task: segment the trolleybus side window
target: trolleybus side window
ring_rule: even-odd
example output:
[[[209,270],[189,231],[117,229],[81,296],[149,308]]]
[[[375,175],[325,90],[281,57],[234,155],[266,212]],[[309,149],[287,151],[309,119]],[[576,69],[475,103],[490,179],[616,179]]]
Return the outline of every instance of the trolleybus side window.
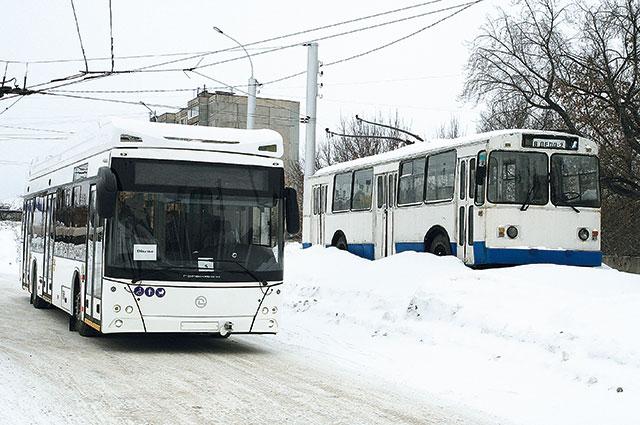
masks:
[[[464,200],[466,195],[466,163],[467,162],[463,161],[461,163],[459,180],[460,178],[460,187],[459,189],[460,195],[459,195],[461,200]]]
[[[477,177],[475,183],[475,204],[479,206],[483,205],[485,201],[486,170],[486,151],[482,151],[478,153],[477,160]]]
[[[384,175],[381,175],[377,176],[377,205],[378,209],[383,207],[385,203],[385,199],[384,182],[385,177]]]
[[[426,196],[425,198],[427,202],[440,201],[444,201],[453,199],[455,183],[456,151],[448,151],[439,154],[433,155],[428,158],[427,173]]]
[[[351,204],[352,173],[348,171],[347,173],[337,174],[334,178],[334,186],[332,211],[336,212],[349,211]]]
[[[406,161],[400,164],[400,175],[398,188],[399,192],[398,197],[398,205],[404,205],[422,202],[424,191],[424,180],[425,158],[417,158],[412,160]]]
[[[472,158],[469,163],[469,179],[468,188],[469,186],[468,195],[470,199],[474,199],[475,185],[475,181],[476,171],[475,162],[476,162],[475,158]]]
[[[38,196],[35,200],[33,222],[33,230],[32,247],[32,251],[40,253],[44,253],[44,208],[45,198],[42,196]]]
[[[352,210],[356,211],[361,210],[367,210],[371,208],[373,183],[373,182],[373,169],[369,169],[354,171],[354,179],[352,201]]]

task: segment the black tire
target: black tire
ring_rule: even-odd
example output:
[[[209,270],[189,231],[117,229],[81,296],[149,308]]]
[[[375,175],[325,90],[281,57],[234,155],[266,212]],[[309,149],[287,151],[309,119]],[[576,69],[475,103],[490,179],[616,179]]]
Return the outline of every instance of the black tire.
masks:
[[[348,245],[346,239],[344,235],[340,235],[337,239],[334,244],[334,246],[340,250],[347,251],[348,249]]]
[[[36,283],[37,275],[35,267],[34,267],[32,275],[31,292],[31,303],[35,309],[45,309],[49,307],[49,303],[44,300],[37,295],[37,285]]]
[[[441,233],[437,233],[426,246],[426,251],[435,255],[440,256],[444,256],[451,255],[451,248],[449,238],[445,235]]]
[[[70,330],[76,330],[81,336],[86,337],[93,337],[97,335],[97,332],[91,327],[81,320],[81,314],[80,310],[81,302],[81,292],[79,289],[79,285],[74,285],[74,294],[73,315],[70,319]],[[73,321],[73,326],[71,325],[71,321]]]

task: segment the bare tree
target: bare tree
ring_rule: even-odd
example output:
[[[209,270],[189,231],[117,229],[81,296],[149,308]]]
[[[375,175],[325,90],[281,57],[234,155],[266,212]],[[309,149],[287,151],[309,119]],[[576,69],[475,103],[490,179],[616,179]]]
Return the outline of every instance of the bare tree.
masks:
[[[463,136],[464,132],[462,131],[460,121],[456,116],[452,115],[447,123],[443,123],[438,128],[435,133],[436,137],[442,139],[451,139]]]
[[[480,129],[485,130],[510,127],[553,129],[561,129],[596,140],[600,144],[604,182],[612,192],[640,197],[640,181],[638,177],[640,153],[640,117],[639,113],[640,73],[638,58],[638,48],[640,29],[640,3],[636,0],[605,0],[596,8],[585,7],[577,0],[568,0],[562,3],[552,0],[519,0],[519,9],[510,14],[501,9],[499,18],[488,21],[473,44],[468,64],[468,73],[463,95],[468,99],[485,102],[490,107],[482,114]]]

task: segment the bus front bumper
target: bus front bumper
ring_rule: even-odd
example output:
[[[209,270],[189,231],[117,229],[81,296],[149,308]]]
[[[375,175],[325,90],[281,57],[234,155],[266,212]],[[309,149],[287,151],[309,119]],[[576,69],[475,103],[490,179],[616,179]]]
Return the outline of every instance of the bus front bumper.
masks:
[[[549,264],[583,266],[592,267],[601,266],[602,262],[602,255],[601,251],[559,250],[527,248],[495,248],[487,247],[485,242],[476,242],[473,244],[474,262],[475,265],[511,265],[534,264]]]

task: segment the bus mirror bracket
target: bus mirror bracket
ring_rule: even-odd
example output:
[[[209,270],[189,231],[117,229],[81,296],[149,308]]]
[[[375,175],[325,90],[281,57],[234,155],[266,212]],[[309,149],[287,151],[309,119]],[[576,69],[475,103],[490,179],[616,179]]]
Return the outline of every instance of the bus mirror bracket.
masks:
[[[300,231],[299,216],[299,211],[297,199],[297,193],[295,189],[288,187],[284,189],[285,211],[285,219],[286,229],[289,234],[296,234]]]
[[[117,180],[115,175],[109,167],[101,167],[98,171],[98,177],[96,185],[96,210],[101,218],[112,218],[114,214],[115,210],[117,191]]]

